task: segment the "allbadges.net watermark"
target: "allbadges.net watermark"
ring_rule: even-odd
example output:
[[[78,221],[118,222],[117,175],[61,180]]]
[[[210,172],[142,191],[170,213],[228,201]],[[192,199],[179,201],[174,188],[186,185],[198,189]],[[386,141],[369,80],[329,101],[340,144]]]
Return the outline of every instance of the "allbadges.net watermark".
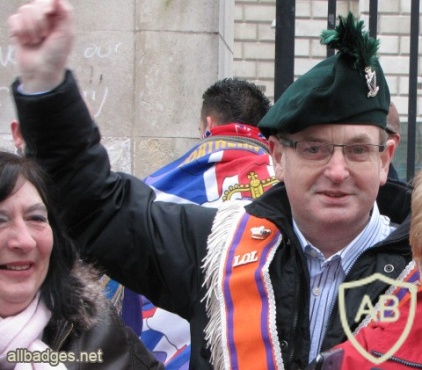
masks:
[[[49,348],[43,351],[30,351],[25,348],[19,348],[15,350],[7,352],[7,361],[11,363],[48,363],[52,366],[56,366],[60,363],[103,363],[103,352],[100,348],[96,351],[85,352],[83,351],[77,354],[70,351],[54,351]]]

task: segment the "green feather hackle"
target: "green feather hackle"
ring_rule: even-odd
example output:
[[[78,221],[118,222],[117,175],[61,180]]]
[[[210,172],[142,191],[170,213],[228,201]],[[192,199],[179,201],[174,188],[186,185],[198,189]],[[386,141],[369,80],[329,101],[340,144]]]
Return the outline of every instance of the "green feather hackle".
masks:
[[[350,11],[347,18],[339,16],[339,24],[332,30],[323,30],[321,36],[321,44],[327,45],[330,49],[337,49],[339,53],[346,55],[350,58],[353,68],[362,70],[366,67],[373,67],[375,62],[377,59],[377,53],[379,45],[379,40],[370,37],[368,32],[363,30],[364,26],[364,21],[356,21],[355,18]]]

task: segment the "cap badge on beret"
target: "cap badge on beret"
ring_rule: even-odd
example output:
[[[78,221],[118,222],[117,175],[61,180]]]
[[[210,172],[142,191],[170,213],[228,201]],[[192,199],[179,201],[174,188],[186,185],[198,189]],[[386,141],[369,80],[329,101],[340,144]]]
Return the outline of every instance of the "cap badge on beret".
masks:
[[[364,26],[363,21],[356,21],[352,13],[349,13],[348,18],[339,16],[340,22],[333,30],[324,30],[321,35],[321,44],[324,44],[333,49],[338,49],[340,53],[347,54],[352,61],[353,68],[364,70],[366,81],[369,91],[367,95],[368,99],[374,97],[378,94],[379,86],[377,86],[376,71],[372,68],[377,58],[376,54],[379,46],[379,40],[370,37],[368,32],[362,30]]]
[[[371,69],[371,67],[366,67],[365,70],[365,75],[367,84],[369,91],[367,95],[369,99],[369,97],[375,97],[377,94],[379,90],[379,86],[376,85],[376,72]]]

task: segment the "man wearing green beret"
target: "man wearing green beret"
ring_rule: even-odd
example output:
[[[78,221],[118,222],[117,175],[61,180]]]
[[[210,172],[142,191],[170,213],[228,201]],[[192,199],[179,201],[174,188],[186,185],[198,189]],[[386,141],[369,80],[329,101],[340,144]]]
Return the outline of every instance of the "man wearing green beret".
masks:
[[[12,87],[23,135],[27,143],[26,154],[39,160],[51,175],[59,191],[63,219],[78,241],[83,257],[100,264],[110,276],[131,289],[146,296],[156,305],[178,314],[191,323],[191,369],[303,369],[320,350],[330,348],[346,339],[337,303],[339,287],[342,282],[362,279],[377,272],[395,279],[411,259],[408,237],[411,189],[402,184],[387,182],[387,172],[395,147],[387,139],[385,127],[389,101],[388,88],[376,56],[377,42],[369,38],[352,16],[342,18],[336,30],[323,33],[322,41],[340,51],[298,79],[275,104],[259,125],[268,138],[278,179],[282,181],[253,202],[227,201],[218,209],[155,201],[154,192],[141,181],[127,174],[111,172],[106,151],[100,142],[100,134],[83,101],[72,73],[65,69],[73,34],[70,4],[65,0],[48,1],[34,0],[34,13],[26,11],[10,17],[9,26],[16,46],[19,77]],[[346,292],[345,298],[348,322],[352,329],[358,326],[357,313],[363,298],[374,304],[389,285],[383,281],[375,281]]]

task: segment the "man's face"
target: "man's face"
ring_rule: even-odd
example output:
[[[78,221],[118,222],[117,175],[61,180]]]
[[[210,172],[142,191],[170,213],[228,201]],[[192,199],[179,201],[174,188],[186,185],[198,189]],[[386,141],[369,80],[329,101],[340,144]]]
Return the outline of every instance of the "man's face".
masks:
[[[360,231],[368,221],[370,211],[378,194],[379,186],[386,182],[389,162],[393,153],[392,142],[388,142],[387,149],[380,153],[376,147],[369,154],[366,161],[356,162],[345,157],[341,147],[335,147],[333,153],[325,160],[312,160],[301,157],[296,149],[282,145],[277,137],[273,136],[270,139],[270,147],[274,161],[277,178],[284,182],[291,205],[293,216],[299,227],[307,233],[312,232],[321,232],[341,228],[356,229],[356,232]],[[307,141],[338,144],[380,144],[380,129],[370,125],[331,125],[327,124],[310,127],[295,134],[288,135],[288,139],[295,141]]]

